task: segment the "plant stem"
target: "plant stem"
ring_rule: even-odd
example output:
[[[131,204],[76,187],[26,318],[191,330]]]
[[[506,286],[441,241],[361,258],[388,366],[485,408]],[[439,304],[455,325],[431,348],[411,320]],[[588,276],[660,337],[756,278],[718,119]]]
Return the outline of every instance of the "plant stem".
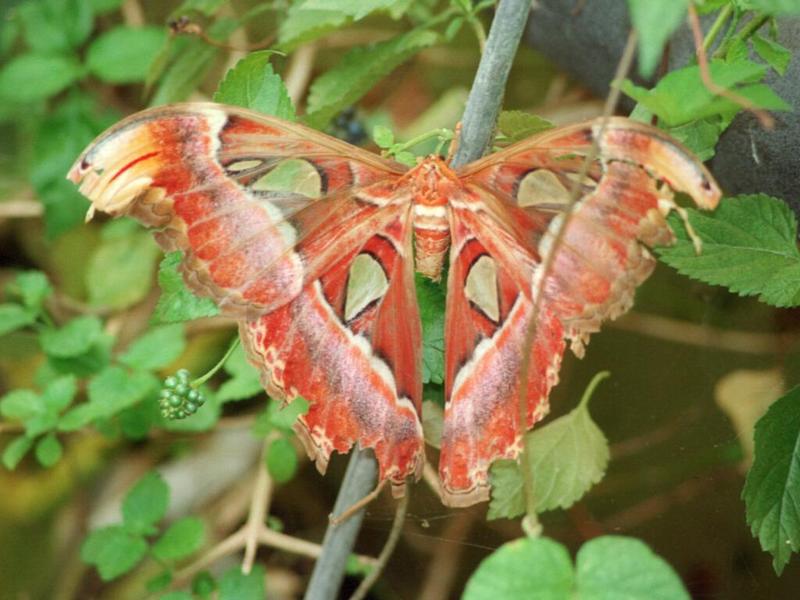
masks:
[[[236,348],[237,348],[240,342],[240,337],[237,333],[226,352],[223,356],[211,369],[201,376],[191,382],[191,386],[194,388],[198,388],[211,378],[220,370]]]
[[[732,45],[737,41],[745,41],[758,31],[770,18],[768,15],[758,13],[753,16],[742,28],[739,32],[731,36],[713,53],[712,58],[723,58]]]
[[[703,48],[707,53],[719,34],[721,30],[726,23],[733,10],[732,4],[726,4],[720,12],[706,35],[703,42]]]
[[[499,113],[507,79],[531,5],[530,0],[500,0],[465,110],[459,147],[453,161],[454,166],[462,165],[481,156],[490,145],[497,117]],[[346,522],[336,526],[329,525],[324,538],[322,555],[316,564],[304,600],[328,600],[336,597],[343,577],[347,559],[351,551],[364,514],[362,510]],[[360,451],[354,451],[352,456],[334,508],[334,514],[338,514],[368,494],[373,488],[377,470],[375,458]]]

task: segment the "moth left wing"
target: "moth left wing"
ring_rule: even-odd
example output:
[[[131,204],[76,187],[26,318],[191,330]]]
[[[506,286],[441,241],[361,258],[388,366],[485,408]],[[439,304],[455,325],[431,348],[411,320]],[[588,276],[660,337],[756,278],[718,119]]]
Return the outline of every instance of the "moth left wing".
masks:
[[[673,237],[664,216],[673,207],[672,189],[688,192],[701,207],[712,208],[719,199],[719,191],[709,174],[682,146],[655,128],[615,117],[601,135],[597,121],[552,130],[473,163],[458,173],[463,187],[450,201],[452,238],[446,320],[446,407],[439,468],[445,503],[461,507],[489,498],[488,468],[496,459],[517,457],[524,432],[547,414],[549,392],[556,383],[566,338],[580,357],[591,333],[598,331],[603,320],[616,318],[631,307],[636,287],[649,276],[655,261],[643,244],[669,243]],[[600,153],[583,180],[579,180],[581,165],[597,136]],[[525,384],[527,392],[524,399],[525,426],[520,426],[520,386]],[[576,181],[580,187],[577,202],[570,204],[570,188]],[[525,348],[526,331],[533,327],[532,348]],[[527,367],[527,381],[521,381]]]
[[[91,214],[95,209],[115,215],[129,215],[159,230],[155,238],[166,251],[180,249],[185,253],[182,268],[187,283],[198,293],[214,298],[226,314],[239,317],[258,315],[278,307],[296,297],[307,283],[316,280],[344,253],[359,246],[376,231],[385,226],[388,203],[406,204],[411,200],[393,192],[405,167],[305,127],[236,107],[207,103],[188,103],[159,107],[131,115],[98,137],[77,160],[69,176],[92,202]]]
[[[423,439],[419,416],[422,390],[420,357],[421,329],[414,284],[411,238],[410,210],[408,206],[395,211],[389,223],[357,249],[344,254],[336,264],[310,285],[292,302],[270,313],[241,322],[240,331],[251,361],[260,367],[264,385],[272,397],[289,399],[299,396],[311,401],[308,413],[299,417],[296,429],[320,472],[325,472],[332,451],[346,453],[356,441],[361,448],[373,448],[380,467],[379,480],[390,480],[394,495],[402,495],[408,476],[420,477],[423,461]]]

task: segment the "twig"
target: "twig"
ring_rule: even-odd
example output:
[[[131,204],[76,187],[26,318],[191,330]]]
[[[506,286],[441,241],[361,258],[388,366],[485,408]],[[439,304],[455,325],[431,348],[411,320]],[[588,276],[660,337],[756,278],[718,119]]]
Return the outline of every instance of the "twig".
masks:
[[[394,550],[396,546],[403,528],[404,523],[409,501],[409,492],[405,492],[407,493],[399,500],[392,526],[390,533],[373,569],[362,581],[360,585],[352,595],[350,600],[363,600],[370,589],[379,578]]]
[[[247,575],[251,572],[259,542],[259,533],[263,529],[268,511],[273,485],[264,460],[260,460],[257,468],[256,483],[253,491],[248,519],[244,527],[245,537],[245,551],[242,566],[242,572]],[[266,458],[266,453],[273,436],[267,436],[263,444],[262,458]]]
[[[329,524],[323,540],[320,558],[315,565],[304,599],[309,600],[328,600],[336,597],[343,578],[348,557],[352,549],[365,512],[362,510],[340,525]],[[374,486],[377,474],[377,463],[373,456],[365,451],[354,449],[352,454],[334,506],[334,513],[338,514],[370,492]]]
[[[289,96],[294,106],[297,107],[303,97],[312,73],[316,55],[317,47],[315,43],[309,43],[300,47],[292,54],[284,76],[284,82]]]
[[[38,217],[43,214],[43,205],[39,202],[35,200],[11,200],[0,202],[0,219],[11,218],[23,218]]]
[[[370,492],[351,505],[347,507],[341,512],[337,514],[332,513],[329,517],[329,521],[331,525],[338,526],[345,522],[359,512],[363,510],[373,501],[377,498],[384,487],[387,480],[383,480]]]
[[[756,116],[763,127],[771,130],[774,126],[774,120],[768,112],[759,108],[751,101],[743,96],[716,84],[713,80],[709,69],[707,56],[704,45],[702,28],[694,5],[689,3],[688,10],[689,22],[692,30],[701,79],[708,90],[717,95],[728,99],[744,108]]]
[[[125,24],[134,27],[142,27],[145,23],[145,17],[141,6],[137,0],[125,0],[120,8],[121,13]]]

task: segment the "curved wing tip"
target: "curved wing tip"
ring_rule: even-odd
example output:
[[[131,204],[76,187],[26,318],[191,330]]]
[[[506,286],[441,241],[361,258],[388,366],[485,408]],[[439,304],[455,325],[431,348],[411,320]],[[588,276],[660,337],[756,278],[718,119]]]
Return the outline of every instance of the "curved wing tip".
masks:
[[[442,485],[440,494],[443,504],[449,507],[458,508],[465,508],[479,503],[488,501],[490,498],[490,487],[486,484],[476,484],[471,489],[463,490],[464,489],[456,490],[448,489],[446,486]]]

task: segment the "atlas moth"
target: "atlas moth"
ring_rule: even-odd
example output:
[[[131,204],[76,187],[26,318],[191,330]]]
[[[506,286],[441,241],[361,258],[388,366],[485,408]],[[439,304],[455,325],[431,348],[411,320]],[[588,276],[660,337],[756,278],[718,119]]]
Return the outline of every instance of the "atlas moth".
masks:
[[[209,103],[186,103],[156,108],[132,115],[100,135],[80,156],[68,176],[92,202],[90,210],[131,216],[156,229],[155,238],[165,251],[183,251],[182,275],[192,291],[215,300],[224,314],[236,317],[249,360],[259,369],[264,387],[271,396],[288,402],[300,395],[311,404],[296,423],[297,432],[322,473],[333,451],[348,452],[355,443],[376,453],[380,477],[399,497],[409,477],[419,478],[423,466],[421,332],[413,272],[437,281],[448,262],[445,326],[445,407],[439,466],[442,500],[449,506],[466,506],[489,498],[488,468],[494,460],[516,458],[525,432],[548,413],[548,395],[556,383],[567,340],[577,356],[604,320],[617,318],[631,307],[635,290],[651,273],[655,261],[646,247],[674,240],[664,216],[673,208],[672,191],[686,192],[704,210],[716,207],[721,193],[706,169],[685,148],[658,129],[620,117],[550,129],[465,166],[453,169],[439,156],[426,157],[411,168],[303,126],[240,108]],[[524,426],[518,397],[523,361],[529,361]],[[301,174],[292,186],[276,185],[276,173],[291,167]],[[598,155],[581,178],[581,166],[594,144]],[[536,307],[536,322],[529,354],[523,348]],[[571,202],[572,187],[577,185],[578,201]]]

